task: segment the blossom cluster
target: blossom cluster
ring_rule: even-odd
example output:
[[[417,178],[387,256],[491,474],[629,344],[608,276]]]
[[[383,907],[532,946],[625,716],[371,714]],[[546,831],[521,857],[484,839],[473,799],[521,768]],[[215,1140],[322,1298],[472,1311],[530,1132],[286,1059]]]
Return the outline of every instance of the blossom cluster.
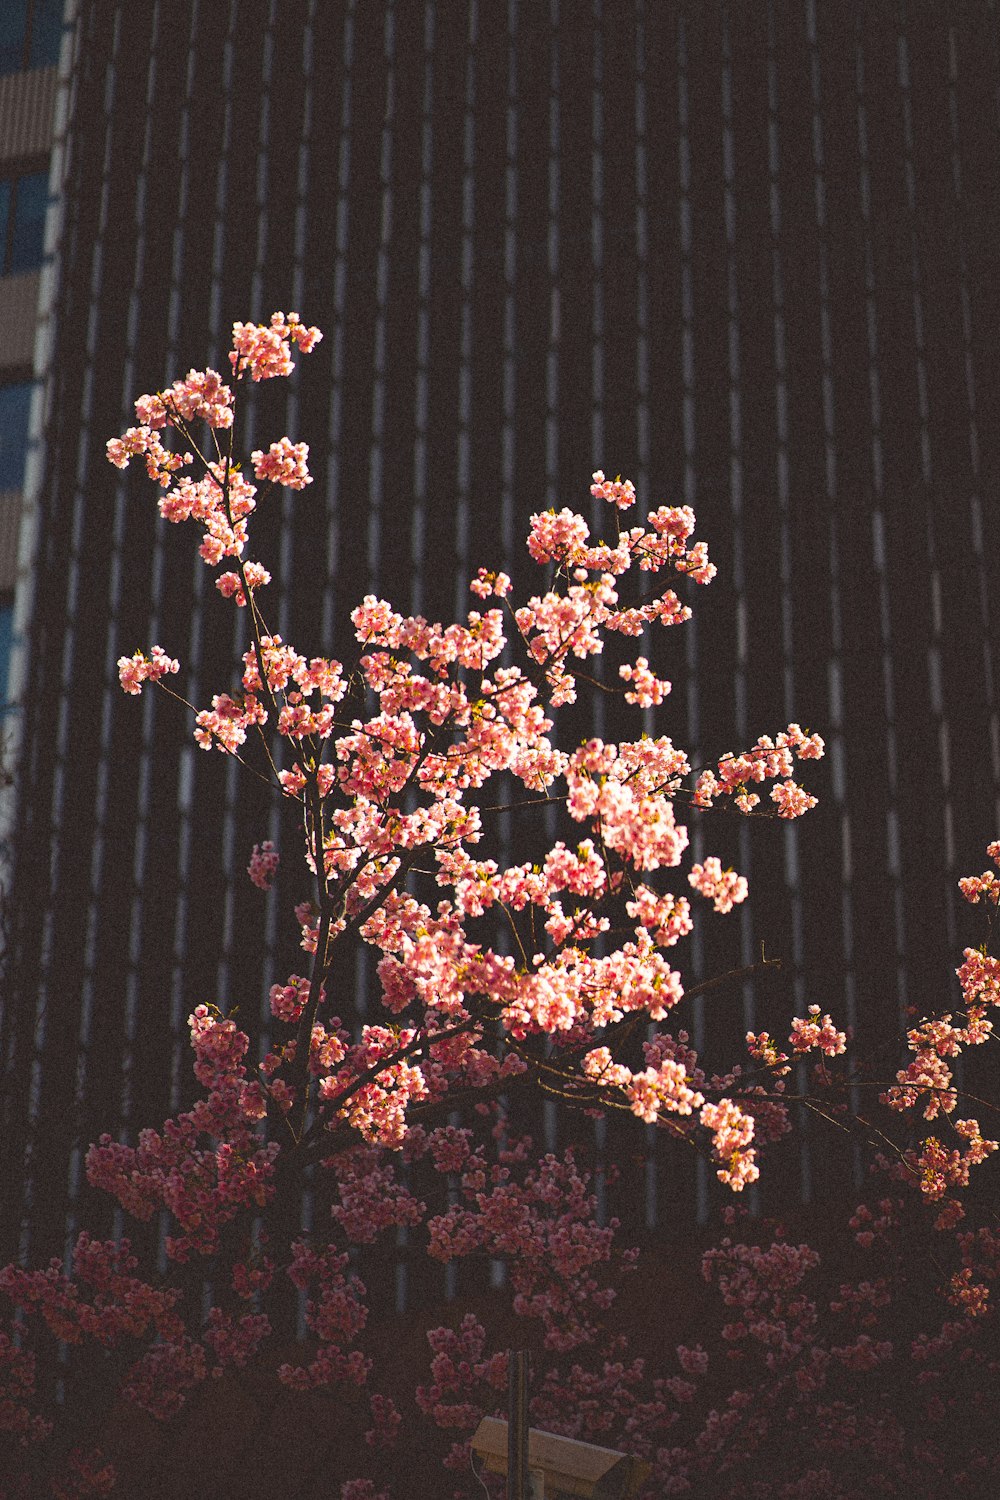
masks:
[[[107,443],[108,461],[123,470],[135,456],[144,458],[148,475],[165,490],[158,503],[161,516],[174,523],[193,519],[205,529],[198,553],[210,567],[229,557],[239,560],[239,571],[222,573],[215,582],[220,592],[244,608],[248,596],[269,583],[271,574],[260,563],[242,558],[247,541],[247,520],[256,507],[256,487],[245,478],[230,452],[223,456],[216,443],[214,459],[204,460],[194,435],[195,423],[204,422],[214,432],[228,430],[231,442],[235,408],[234,390],[212,369],[190,372],[165,391],[139,397],[134,403],[138,424]],[[292,373],[291,344],[308,354],[323,337],[318,329],[304,326],[296,314],[274,313],[269,326],[235,323],[230,361],[237,381],[248,373],[253,382]],[[307,468],[308,446],[283,437],[266,451],[254,450],[250,459],[257,479],[298,490],[312,482]],[[139,692],[143,680],[156,680],[156,674],[141,669],[146,660],[140,656],[118,662],[122,684],[128,692]],[[167,429],[176,429],[185,447],[180,452],[167,449],[162,438]],[[198,742],[207,748],[212,742],[217,726],[213,720],[203,725],[205,736]],[[242,741],[232,735],[220,734],[219,745],[232,752]],[[195,453],[201,461],[201,477],[180,472],[195,463]]]
[[[749,892],[747,880],[731,870],[723,871],[720,859],[711,855],[704,862],[693,864],[687,879],[693,888],[706,898],[711,899],[715,910],[723,914],[731,911],[733,906],[745,900]]]
[[[277,377],[290,375],[292,371],[291,344],[296,344],[302,353],[309,353],[322,338],[319,328],[305,326],[295,311],[286,315],[279,311],[272,315],[268,326],[237,323],[233,324],[233,350],[228,357],[237,377],[248,372],[254,382]]]
[[[266,625],[256,598],[271,574],[246,556],[262,483],[300,491],[310,483],[308,446],[285,437],[252,451],[246,476],[232,449],[239,383],[289,375],[293,346],[308,354],[322,335],[280,311],[265,325],[234,323],[230,385],[212,370],[196,371],[134,404],[137,424],[108,444],[108,459],[121,469],[138,457],[160,489],[160,516],[200,527],[199,556],[219,572],[217,590],[241,610],[250,637],[239,683],[193,712],[196,743],[244,759],[260,737],[273,781],[299,814],[313,897],[295,908],[308,970],[270,986],[269,1040],[255,1066],[250,1034],[206,1003],[188,1018],[202,1098],[130,1146],[105,1134],[86,1154],[87,1179],[140,1222],[164,1215],[167,1262],[201,1259],[223,1269],[226,1289],[194,1333],[124,1265],[106,1266],[87,1240],[78,1242],[76,1272],[97,1282],[93,1302],[77,1301],[66,1271],[10,1273],[2,1286],[17,1305],[33,1309],[59,1338],[153,1337],[128,1379],[131,1398],[158,1416],[169,1416],[211,1371],[252,1361],[271,1328],[260,1307],[282,1258],[237,1233],[280,1199],[295,1171],[318,1168],[332,1181],[327,1241],[295,1240],[280,1267],[303,1296],[314,1347],[278,1372],[290,1388],[367,1383],[365,1292],[343,1247],[427,1222],[431,1257],[448,1264],[474,1254],[507,1262],[517,1314],[539,1320],[545,1347],[557,1356],[590,1346],[614,1297],[609,1278],[615,1222],[597,1225],[594,1193],[571,1153],[531,1161],[528,1143],[497,1137],[494,1150],[450,1118],[457,1102],[493,1119],[498,1097],[531,1083],[580,1108],[618,1108],[698,1147],[734,1193],[758,1178],[757,1148],[783,1129],[781,1058],[772,1097],[735,1070],[709,1075],[684,1031],[667,1029],[685,998],[682,974],[665,956],[692,931],[689,901],[669,888],[690,843],[677,803],[708,809],[725,797],[750,814],[766,782],[779,816],[797,818],[816,803],[792,778],[794,763],[820,757],[824,743],[795,724],[698,774],[668,735],[589,739],[569,751],[555,744],[556,722],[612,639],[624,714],[663,705],[671,686],[654,667],[653,627],[683,625],[692,611],[657,573],[685,589],[716,576],[690,506],[661,505],[627,526],[638,500],[631,482],[594,472],[590,492],[605,520],[595,530],[569,508],[532,515],[526,547],[545,581],[516,604],[509,574],[480,568],[469,584],[476,606],[452,624],[401,613],[373,594],[353,609],[354,660],[301,654]],[[491,859],[492,805],[482,790],[499,779],[560,824],[530,862]],[[380,1007],[352,1026],[331,1013],[333,960],[347,942],[372,949]],[[709,854],[691,868],[688,883],[722,914],[747,898],[747,882]],[[122,688],[132,695],[180,668],[159,646],[118,662]],[[793,1025],[792,1050],[842,1051],[842,1035],[818,1010]],[[405,1169],[448,1177],[448,1207],[432,1214],[399,1174]],[[279,855],[270,840],[254,847],[246,871],[260,891],[273,887]],[[371,1449],[394,1442],[399,1416],[383,1397],[372,1401]],[[925,1161],[951,1187],[987,1144],[973,1132],[958,1160]],[[686,1351],[669,1388],[678,1401],[705,1374],[700,1351]],[[642,1067],[616,1043],[645,1030]],[[1,1362],[28,1389],[30,1367],[11,1355]],[[435,1380],[442,1393],[451,1379],[443,1340]],[[500,1379],[500,1363],[488,1359],[483,1379]]]
[[[846,1052],[847,1034],[836,1027],[828,1014],[820,1015],[820,1006],[811,1004],[808,1009],[808,1019],[793,1018],[790,1043],[794,1053],[803,1053],[813,1049],[817,1049],[828,1056],[833,1057]]]
[[[985,871],[981,876],[961,878],[958,885],[966,900],[976,905],[981,899],[994,905],[1000,904],[1000,878],[993,871]],[[987,853],[1000,867],[1000,841],[993,841],[987,847]]]
[[[134,696],[141,693],[143,683],[147,681],[156,682],[169,673],[176,674],[179,670],[179,661],[171,658],[158,646],[153,646],[148,658],[143,652],[136,652],[131,658],[123,657],[118,660],[119,680],[124,691]]]
[[[808,795],[791,778],[795,758],[806,760],[820,758],[824,752],[824,742],[818,734],[808,734],[793,722],[773,740],[768,736],[761,736],[750,750],[740,755],[727,754],[719,760],[716,771],[705,769],[698,777],[694,799],[695,805],[705,808],[711,807],[720,796],[728,795],[741,812],[748,813],[760,803],[760,795],[749,789],[750,784],[785,777],[770,792],[771,800],[775,802],[780,816],[791,819],[799,816],[816,805],[816,799]]]
[[[280,856],[271,840],[264,840],[261,845],[254,845],[247,871],[252,882],[260,889],[266,891],[270,889],[276,876],[280,860]]]
[[[551,569],[551,586],[510,609],[517,632],[510,640],[502,608],[484,608],[451,625],[398,614],[387,601],[368,595],[350,616],[362,652],[354,670],[334,659],[305,657],[265,628],[255,607],[240,693],[220,693],[195,717],[196,742],[234,755],[269,724],[296,752],[277,774],[283,793],[302,804],[307,866],[319,883],[319,902],[298,912],[314,973],[271,986],[271,1016],[297,1034],[268,1054],[256,1085],[231,1072],[214,1090],[246,1123],[273,1110],[291,1120],[310,1098],[326,1131],[399,1150],[420,1112],[459,1088],[487,1091],[532,1069],[532,1038],[558,1038],[567,1061],[559,1071],[561,1090],[617,1103],[648,1123],[669,1118],[673,1131],[708,1135],[720,1178],[737,1191],[757,1175],[753,1145],[756,1115],[724,1094],[739,1072],[708,1081],[693,1054],[664,1033],[640,1071],[617,1062],[596,1034],[638,1012],[661,1024],[683,1000],[683,982],[661,953],[691,931],[688,902],[651,882],[682,863],[689,839],[675,807],[692,767],[666,735],[610,743],[594,738],[568,754],[551,742],[555,711],[577,698],[577,664],[602,651],[607,633],[628,639],[691,615],[672,590],[641,589],[638,602],[622,597],[630,573],[673,572],[704,586],[715,575],[689,506],[658,506],[639,525],[623,526],[618,517],[636,506],[634,486],[596,471],[590,493],[611,508],[614,534],[604,540],[570,509],[533,514],[526,545],[534,561]],[[136,403],[141,426],[108,448],[113,463],[152,454],[167,519],[201,522],[205,561],[239,558],[239,569],[218,579],[220,590],[241,606],[268,577],[259,564],[242,561],[256,493],[229,455],[202,463],[203,475],[175,474],[192,460],[160,457],[160,434],[172,425],[192,448],[191,422],[231,428],[234,393],[211,372],[192,372],[168,392]],[[583,836],[554,842],[539,864],[499,866],[473,852],[483,837],[482,815],[467,798],[502,773],[562,805]],[[796,817],[815,804],[790,778],[793,762],[822,755],[822,740],[794,724],[698,776],[690,801],[705,809],[724,796],[748,813],[759,799],[748,787],[769,781],[781,816]],[[377,972],[392,1026],[365,1025],[355,1041],[320,1019],[332,946],[354,931],[378,952]],[[292,343],[308,353],[319,332],[279,313],[268,325],[233,325],[232,372],[258,380],[290,372]],[[300,488],[309,482],[306,446],[283,438],[251,454],[254,477]],[[747,882],[709,855],[690,870],[689,882],[723,914],[747,897]],[[619,667],[624,703],[640,708],[661,705],[670,687],[639,654]],[[473,925],[498,909],[517,937],[516,956],[493,947]],[[481,601],[508,599],[509,575],[480,569],[470,586]],[[399,887],[418,859],[439,889],[435,905]],[[264,890],[272,882],[277,856],[268,845],[254,850],[248,874]],[[170,666],[161,652],[149,664],[135,660],[122,680],[131,692]],[[618,946],[594,950],[624,911],[633,929]],[[102,1180],[124,1192],[126,1177],[106,1146]],[[151,1211],[150,1187],[132,1187],[133,1207]],[[187,1196],[173,1189],[170,1202],[190,1220]],[[196,1177],[204,1195],[212,1173],[202,1161]],[[499,1023],[502,1046],[486,1041]]]

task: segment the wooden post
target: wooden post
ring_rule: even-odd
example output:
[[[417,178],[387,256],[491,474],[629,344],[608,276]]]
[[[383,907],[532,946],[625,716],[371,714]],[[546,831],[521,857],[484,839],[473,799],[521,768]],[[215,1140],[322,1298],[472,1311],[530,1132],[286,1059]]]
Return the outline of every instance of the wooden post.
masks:
[[[531,1500],[528,1463],[529,1428],[528,1413],[529,1353],[525,1350],[509,1350],[508,1402],[508,1479],[507,1490],[508,1500]]]

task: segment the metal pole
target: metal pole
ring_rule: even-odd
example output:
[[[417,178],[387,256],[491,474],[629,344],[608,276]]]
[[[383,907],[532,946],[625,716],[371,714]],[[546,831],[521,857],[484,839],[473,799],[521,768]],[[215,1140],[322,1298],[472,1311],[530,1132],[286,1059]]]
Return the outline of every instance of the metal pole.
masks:
[[[531,1492],[529,1481],[528,1458],[529,1429],[528,1412],[529,1354],[528,1350],[509,1350],[508,1400],[508,1479],[507,1492],[508,1500],[530,1500]]]

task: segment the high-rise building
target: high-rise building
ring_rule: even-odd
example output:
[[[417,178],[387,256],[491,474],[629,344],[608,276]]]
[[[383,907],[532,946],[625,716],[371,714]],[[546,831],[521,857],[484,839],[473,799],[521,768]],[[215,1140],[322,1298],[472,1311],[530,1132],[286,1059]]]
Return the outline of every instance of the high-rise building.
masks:
[[[0,328],[4,329],[0,343],[0,702],[5,704],[17,569],[17,542],[23,499],[31,400],[34,387],[36,333],[53,130],[57,68],[62,20],[62,0],[11,0],[0,16]]]
[[[995,610],[1000,586],[1000,64],[995,4],[685,3],[667,0],[70,0],[66,16],[37,430],[37,474],[23,527],[12,695],[18,704],[16,863],[3,1033],[2,1208],[6,1253],[60,1251],[82,1189],[81,1147],[105,1129],[128,1138],[176,1105],[188,1082],[186,1014],[212,1000],[263,1027],[268,986],[296,966],[294,858],[268,907],[243,874],[252,844],[271,836],[295,852],[294,820],[221,756],[196,749],[183,710],[154,694],[122,696],[115,660],[155,641],[183,662],[176,689],[198,707],[232,684],[242,641],[184,531],[159,522],[147,481],[108,468],[103,445],[129,422],[131,399],[205,363],[223,369],[232,321],[295,309],[326,338],[286,389],[261,389],[241,431],[245,449],[286,432],[310,443],[315,484],[259,515],[255,550],[275,575],[265,603],[272,626],[306,652],[350,650],[349,611],[366,590],[438,619],[468,607],[467,580],[480,563],[508,564],[525,581],[521,542],[534,509],[587,504],[592,469],[631,476],[643,500],[691,503],[721,576],[696,598],[695,621],[652,646],[675,691],[653,722],[703,763],[796,720],[828,741],[814,784],[822,805],[800,824],[703,821],[693,835],[749,876],[752,900],[726,923],[706,923],[685,959],[690,973],[781,954],[783,978],[707,1001],[692,1017],[696,1038],[724,1056],[741,1033],[814,1001],[884,1044],[888,1071],[906,1009],[942,1003],[963,932],[954,886],[1000,829]],[[16,281],[20,204],[31,218],[48,143],[43,131],[12,162],[4,268]],[[650,1158],[632,1206],[653,1227],[707,1188]],[[802,1193],[825,1184],[823,1152],[805,1150]],[[29,336],[17,358],[13,389],[32,375]],[[365,1004],[368,977],[360,960],[350,999]]]

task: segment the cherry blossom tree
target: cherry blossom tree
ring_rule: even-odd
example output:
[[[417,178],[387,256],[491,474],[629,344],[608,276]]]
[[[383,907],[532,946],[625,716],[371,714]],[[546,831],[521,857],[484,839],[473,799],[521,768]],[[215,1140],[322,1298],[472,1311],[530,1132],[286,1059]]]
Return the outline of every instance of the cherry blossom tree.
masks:
[[[271,1043],[254,1065],[251,1036],[209,1004],[189,1017],[198,1101],[130,1146],[103,1135],[86,1156],[87,1178],[135,1221],[161,1225],[165,1275],[142,1263],[127,1238],[79,1237],[68,1263],[0,1271],[13,1319],[0,1337],[0,1433],[64,1494],[114,1493],[114,1471],[101,1454],[77,1450],[59,1471],[44,1467],[49,1420],[32,1405],[36,1333],[73,1346],[89,1341],[124,1363],[123,1396],[168,1421],[208,1377],[265,1359],[278,1331],[270,1300],[289,1285],[304,1297],[310,1339],[277,1372],[289,1389],[352,1388],[369,1393],[371,1473],[388,1474],[402,1419],[365,1351],[366,1293],[350,1254],[402,1229],[419,1230],[434,1261],[494,1258],[506,1262],[515,1313],[533,1323],[546,1358],[537,1377],[534,1416],[544,1426],[626,1445],[655,1463],[657,1493],[694,1493],[709,1470],[747,1488],[747,1465],[799,1407],[839,1441],[883,1442],[839,1392],[892,1358],[877,1328],[898,1289],[881,1275],[854,1283],[822,1308],[805,1286],[818,1261],[804,1245],[723,1242],[704,1263],[733,1316],[720,1329],[722,1371],[763,1370],[767,1401],[732,1380],[717,1406],[720,1354],[682,1346],[673,1373],[652,1373],[607,1329],[618,1282],[635,1258],[614,1249],[616,1223],[598,1224],[591,1180],[574,1153],[540,1155],[516,1124],[516,1100],[541,1094],[569,1110],[635,1117],[709,1157],[718,1179],[737,1195],[758,1177],[760,1150],[788,1131],[793,1064],[812,1054],[828,1112],[847,1111],[832,1070],[848,1039],[818,1007],[788,1021],[787,1041],[750,1034],[745,1058],[704,1065],[682,1024],[684,1002],[713,982],[685,986],[668,953],[692,928],[692,895],[723,915],[748,897],[746,880],[709,855],[682,872],[689,838],[678,813],[730,805],[742,817],[798,818],[816,802],[795,780],[795,763],[823,755],[822,739],[794,724],[700,770],[671,739],[642,732],[641,710],[662,704],[671,687],[633,647],[656,629],[683,624],[692,612],[673,589],[650,588],[658,573],[703,586],[715,575],[689,506],[661,506],[629,526],[637,498],[630,482],[594,474],[590,495],[606,504],[603,536],[567,508],[532,516],[527,548],[543,579],[519,606],[509,576],[481,568],[469,586],[478,606],[450,626],[405,616],[371,595],[354,609],[355,659],[305,656],[267,627],[260,599],[271,575],[246,555],[253,512],[272,485],[299,491],[310,483],[307,445],[284,438],[250,455],[250,480],[233,448],[239,386],[290,374],[293,346],[308,354],[321,333],[280,312],[266,326],[235,324],[230,377],[199,370],[136,403],[137,424],[107,445],[112,464],[144,463],[166,520],[201,527],[200,554],[248,628],[240,685],[191,711],[198,745],[236,758],[297,809],[312,895],[294,910],[304,961],[270,991]],[[858,1248],[882,1243],[912,1205],[934,1200],[937,1228],[959,1258],[949,1285],[956,1317],[927,1343],[927,1370],[961,1346],[965,1328],[987,1307],[995,1240],[956,1233],[969,1172],[995,1149],[973,1118],[951,1121],[959,1096],[946,1059],[988,1039],[999,975],[985,951],[965,956],[965,1019],[922,1022],[909,1034],[913,1060],[884,1094],[888,1109],[950,1123],[951,1138],[928,1135],[880,1161],[892,1184],[877,1207],[857,1210]],[[461,1486],[471,1430],[485,1410],[502,1410],[507,1358],[473,1317],[432,1334],[430,1378],[415,1399],[433,1423],[456,1439],[447,1461]],[[637,717],[636,738],[559,747],[556,724],[608,642],[618,641],[622,712]],[[345,948],[362,943],[377,955],[379,1021],[334,1012],[331,972]],[[560,834],[536,860],[503,860],[494,817],[513,789],[521,819],[558,819]],[[124,691],[170,688],[180,663],[158,644],[118,663]],[[325,1220],[310,1237],[291,1229],[304,1182],[320,1184]],[[839,1494],[838,1479],[795,1475],[794,1445],[787,1445],[790,1494]],[[266,841],[249,855],[248,878],[268,892],[280,853]],[[343,1483],[345,1500],[385,1494],[367,1474]],[[962,889],[996,903],[997,881],[988,874]],[[841,1344],[825,1337],[830,1316],[845,1325]]]

